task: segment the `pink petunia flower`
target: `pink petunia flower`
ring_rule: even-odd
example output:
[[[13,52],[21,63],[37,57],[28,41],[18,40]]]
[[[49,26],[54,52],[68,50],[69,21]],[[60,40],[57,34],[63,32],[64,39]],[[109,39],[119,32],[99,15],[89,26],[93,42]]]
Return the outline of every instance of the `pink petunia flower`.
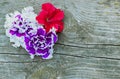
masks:
[[[64,16],[64,12],[60,9],[55,8],[51,3],[46,3],[42,4],[42,9],[36,18],[36,19],[40,25],[41,24],[45,26],[44,27],[48,33],[50,29],[54,27],[55,28],[57,33],[60,32],[62,32],[64,27],[64,24],[62,20],[63,20]]]

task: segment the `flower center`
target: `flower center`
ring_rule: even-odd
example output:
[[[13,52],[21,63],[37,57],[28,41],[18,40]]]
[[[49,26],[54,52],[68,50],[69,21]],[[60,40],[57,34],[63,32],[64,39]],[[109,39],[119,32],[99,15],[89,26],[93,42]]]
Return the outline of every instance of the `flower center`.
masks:
[[[34,39],[32,40],[34,43],[35,48],[44,48],[45,46],[45,40],[40,40],[44,38],[37,36],[32,38]]]
[[[46,21],[49,22],[50,22],[49,18],[47,18]]]

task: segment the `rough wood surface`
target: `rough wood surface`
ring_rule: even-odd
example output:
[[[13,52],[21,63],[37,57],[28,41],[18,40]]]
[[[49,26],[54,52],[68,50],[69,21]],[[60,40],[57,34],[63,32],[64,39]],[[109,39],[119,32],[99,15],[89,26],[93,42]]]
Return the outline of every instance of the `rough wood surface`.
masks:
[[[0,79],[120,79],[120,1],[118,0],[0,0]],[[33,60],[30,59],[28,54],[27,53],[24,49],[20,48],[14,49],[16,48],[12,47],[8,37],[5,36],[5,30],[3,27],[5,19],[5,14],[13,12],[15,10],[19,10],[19,11],[23,8],[27,6],[32,6],[35,8],[35,12],[38,13],[40,6],[43,2],[48,2],[48,1],[53,3],[56,7],[62,8],[65,12],[65,29],[63,33],[59,34],[59,40],[55,46],[55,49],[54,58],[50,60],[43,60],[38,57],[37,57]]]

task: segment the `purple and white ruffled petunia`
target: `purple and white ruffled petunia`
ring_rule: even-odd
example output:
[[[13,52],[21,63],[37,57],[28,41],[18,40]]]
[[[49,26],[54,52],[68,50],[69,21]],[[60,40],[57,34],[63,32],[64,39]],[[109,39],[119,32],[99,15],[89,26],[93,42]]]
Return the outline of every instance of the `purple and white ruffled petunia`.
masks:
[[[37,29],[38,26],[37,25],[35,18],[36,14],[32,11],[34,10],[33,7],[29,6],[29,7],[24,8],[21,13],[17,11],[16,11],[13,13],[7,14],[6,17],[5,25],[4,26],[6,30],[6,34],[9,38],[10,36],[10,42],[12,42],[14,47],[20,47],[20,46],[24,47],[25,46],[24,43],[24,35],[25,37],[26,33],[29,33],[33,28],[36,29]]]
[[[55,43],[56,43],[58,38],[56,33],[54,29],[53,29],[49,32],[47,33],[44,28],[38,28],[36,34],[33,34],[29,36],[25,36],[25,41],[26,49],[29,53],[31,56],[31,58],[34,58],[35,55],[37,55],[43,58],[44,59],[48,59],[52,58],[53,51],[53,47]]]

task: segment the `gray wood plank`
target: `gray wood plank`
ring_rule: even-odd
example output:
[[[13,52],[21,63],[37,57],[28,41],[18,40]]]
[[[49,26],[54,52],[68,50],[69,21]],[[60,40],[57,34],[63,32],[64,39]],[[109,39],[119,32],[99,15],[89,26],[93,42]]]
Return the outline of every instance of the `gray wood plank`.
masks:
[[[5,0],[1,0],[0,3],[0,79],[120,79],[120,42],[120,11],[119,13],[120,7],[120,1],[118,0],[58,0]],[[44,2],[48,2],[48,1],[52,2],[55,6],[62,8],[65,12],[65,20],[64,18],[65,25],[65,29],[63,33],[59,34],[59,40],[55,46],[54,45],[55,49],[54,58],[50,60],[43,60],[36,56],[34,60],[33,60],[29,58],[29,56],[25,50],[21,48],[16,48],[16,49],[12,47],[8,37],[6,36],[5,35],[5,30],[3,27],[5,19],[5,14],[8,13],[12,12],[15,10],[19,10],[19,11],[24,7],[32,5],[35,9],[36,14],[40,8],[42,3]]]
[[[1,74],[0,72],[1,79],[34,79],[119,79],[120,77],[119,72],[120,74],[120,61],[116,60],[107,59],[95,58],[81,58],[69,56],[59,55],[55,55],[53,59],[44,61],[30,62],[23,63],[21,62],[14,62],[14,60],[12,59],[13,62],[8,62],[10,63],[5,62],[1,62],[4,60],[0,60],[0,70]],[[17,61],[17,58],[16,59]]]
[[[119,10],[120,8],[116,8],[116,6],[120,7],[119,4],[120,4],[119,0],[100,0],[73,0],[75,1],[69,0],[65,0],[65,15],[66,13],[65,20],[65,29],[63,33],[62,33],[60,38],[61,38],[59,42],[67,44],[74,44],[78,45],[85,44],[119,44],[120,42],[120,23],[120,18],[119,14],[120,14]],[[105,7],[108,6],[109,4],[109,7]]]

